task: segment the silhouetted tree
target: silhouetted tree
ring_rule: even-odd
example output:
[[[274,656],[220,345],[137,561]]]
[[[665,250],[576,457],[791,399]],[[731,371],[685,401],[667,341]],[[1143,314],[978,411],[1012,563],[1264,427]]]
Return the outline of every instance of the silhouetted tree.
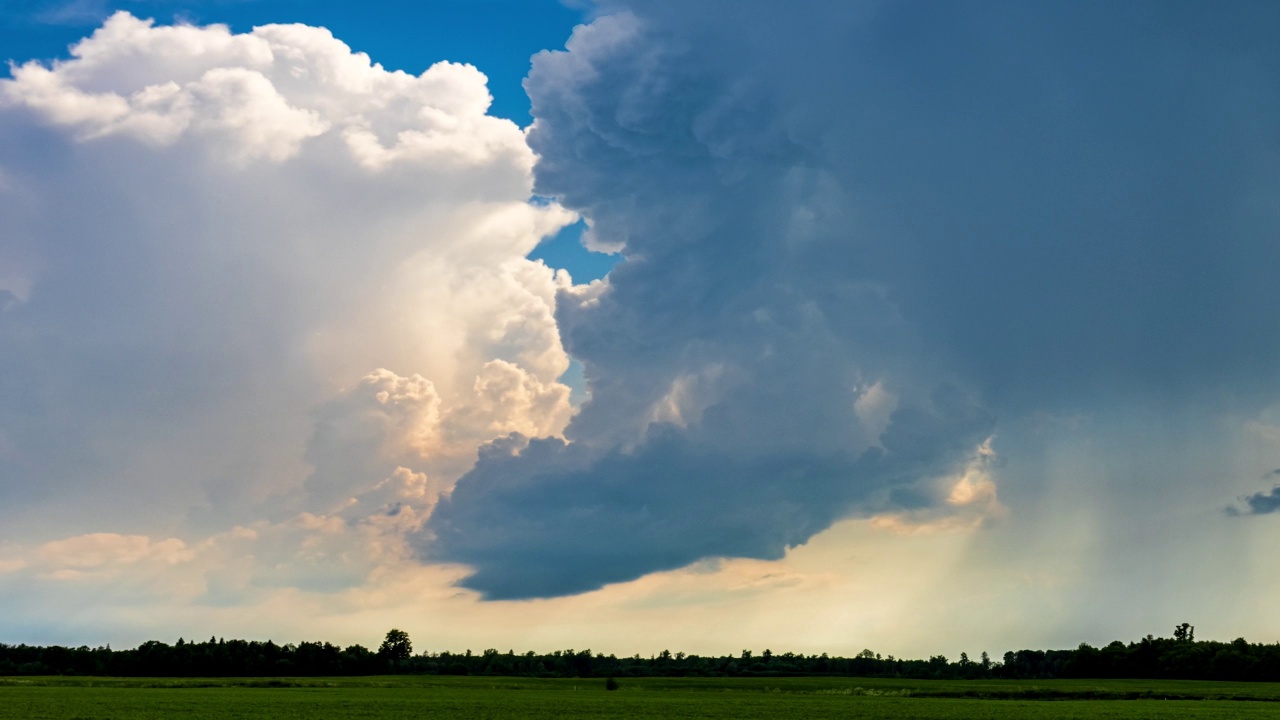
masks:
[[[394,628],[388,631],[378,651],[378,655],[386,660],[395,661],[407,661],[412,655],[412,644],[407,632]]]

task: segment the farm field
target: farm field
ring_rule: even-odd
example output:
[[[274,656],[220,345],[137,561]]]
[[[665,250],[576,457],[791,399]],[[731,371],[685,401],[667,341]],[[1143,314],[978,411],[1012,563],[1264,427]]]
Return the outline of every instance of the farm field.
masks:
[[[147,720],[182,717],[194,720],[332,718],[336,720],[386,718],[476,719],[533,718],[802,718],[819,720],[829,718],[943,719],[948,718],[1280,718],[1280,684],[1161,681],[926,681],[846,678],[622,678],[620,690],[607,692],[602,679],[544,679],[484,677],[395,676],[368,678],[192,679],[84,678],[0,678],[0,720]]]

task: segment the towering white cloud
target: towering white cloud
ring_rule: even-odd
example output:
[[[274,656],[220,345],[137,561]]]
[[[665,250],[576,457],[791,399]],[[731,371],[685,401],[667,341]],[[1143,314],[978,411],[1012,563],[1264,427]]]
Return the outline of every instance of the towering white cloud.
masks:
[[[516,124],[486,114],[490,99],[482,73],[470,66],[441,62],[417,76],[382,68],[320,28],[275,24],[237,35],[224,26],[159,25],[118,12],[60,62],[18,64],[0,85],[0,315],[0,516],[10,540],[39,541],[93,532],[190,537],[263,521],[284,522],[299,512],[342,515],[350,523],[410,502],[422,512],[472,463],[477,445],[512,432],[556,436],[571,414],[568,389],[556,381],[568,366],[553,315],[556,292],[570,280],[524,258],[542,238],[576,219],[557,205],[530,204],[533,156]]]

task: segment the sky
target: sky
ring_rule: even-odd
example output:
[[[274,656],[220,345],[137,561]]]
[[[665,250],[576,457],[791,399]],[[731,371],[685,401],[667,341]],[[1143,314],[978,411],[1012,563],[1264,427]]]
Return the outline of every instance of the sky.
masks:
[[[1271,2],[1026,2],[674,0],[364,2],[31,1],[0,5],[0,52],[11,62],[0,84],[0,642],[133,645],[148,639],[215,636],[375,645],[390,626],[407,630],[419,650],[590,648],[601,653],[878,652],[910,658],[1127,641],[1192,622],[1202,639],[1280,640],[1273,550],[1280,536],[1280,313],[1280,45],[1280,7]]]

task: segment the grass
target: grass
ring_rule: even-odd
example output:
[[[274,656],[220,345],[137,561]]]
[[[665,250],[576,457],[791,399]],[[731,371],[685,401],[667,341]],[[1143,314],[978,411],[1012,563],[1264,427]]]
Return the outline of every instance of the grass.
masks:
[[[854,678],[621,678],[618,692],[606,692],[604,679],[543,679],[480,677],[397,676],[368,678],[186,679],[92,678],[0,678],[0,720],[147,720],[182,717],[194,720],[426,718],[430,720],[530,718],[668,718],[698,720],[705,718],[799,718],[814,719],[862,717],[894,719],[1004,718],[1196,718],[1201,720],[1280,717],[1280,684],[1165,681],[926,681]]]

